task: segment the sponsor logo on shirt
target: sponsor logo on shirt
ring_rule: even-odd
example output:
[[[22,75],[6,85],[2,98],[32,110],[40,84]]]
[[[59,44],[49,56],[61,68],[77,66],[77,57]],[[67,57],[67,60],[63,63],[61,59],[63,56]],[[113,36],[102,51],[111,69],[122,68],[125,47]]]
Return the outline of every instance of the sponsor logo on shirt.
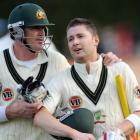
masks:
[[[136,97],[140,99],[140,87],[138,86],[137,85],[134,89],[134,93],[136,96]]]
[[[73,96],[69,99],[69,103],[71,107],[71,108],[75,109],[80,108],[80,107],[82,103],[82,98],[79,96]]]
[[[9,88],[5,88],[2,92],[2,97],[4,101],[8,101],[12,100],[13,96],[13,93],[11,89]]]

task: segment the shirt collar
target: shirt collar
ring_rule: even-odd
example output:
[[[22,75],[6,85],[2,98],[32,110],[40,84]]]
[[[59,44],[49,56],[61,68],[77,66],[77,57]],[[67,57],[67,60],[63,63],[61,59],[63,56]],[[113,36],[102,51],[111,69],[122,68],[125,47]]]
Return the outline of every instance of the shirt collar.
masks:
[[[90,63],[90,73],[89,74],[95,73],[97,71],[102,69],[102,62],[103,60],[101,56],[99,54],[99,57],[97,61],[93,62]],[[86,65],[84,63],[80,63],[74,62],[74,64],[76,71],[82,73],[86,75],[88,74],[86,69]]]
[[[36,59],[36,64],[42,64],[46,62],[48,62],[48,57],[44,51],[40,52],[42,53],[39,53],[37,58]],[[9,52],[11,57],[14,61],[16,63],[20,65],[22,65],[21,61],[17,59],[14,53],[13,47],[12,45],[9,49]]]

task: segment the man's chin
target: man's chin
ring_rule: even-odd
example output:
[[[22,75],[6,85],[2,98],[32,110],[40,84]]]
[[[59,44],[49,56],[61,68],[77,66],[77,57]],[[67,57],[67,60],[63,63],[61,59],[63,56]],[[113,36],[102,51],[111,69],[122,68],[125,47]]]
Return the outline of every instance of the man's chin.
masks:
[[[43,47],[39,47],[37,48],[32,48],[33,51],[37,52],[41,52],[43,49]]]
[[[75,57],[74,60],[79,63],[84,63],[85,61],[84,62],[85,58],[84,56],[78,56],[80,57]]]

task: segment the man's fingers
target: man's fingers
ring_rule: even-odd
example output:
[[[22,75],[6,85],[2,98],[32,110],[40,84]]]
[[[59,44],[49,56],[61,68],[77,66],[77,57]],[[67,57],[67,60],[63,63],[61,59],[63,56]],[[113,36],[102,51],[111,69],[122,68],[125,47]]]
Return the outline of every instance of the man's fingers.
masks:
[[[41,102],[36,102],[38,103],[34,103],[30,104],[32,103],[27,103],[27,108],[32,109],[40,109],[42,107],[43,103]]]
[[[118,62],[122,61],[122,59],[121,59],[111,52],[109,52],[106,54],[102,53],[101,56],[103,57],[103,61],[105,65],[111,65]]]

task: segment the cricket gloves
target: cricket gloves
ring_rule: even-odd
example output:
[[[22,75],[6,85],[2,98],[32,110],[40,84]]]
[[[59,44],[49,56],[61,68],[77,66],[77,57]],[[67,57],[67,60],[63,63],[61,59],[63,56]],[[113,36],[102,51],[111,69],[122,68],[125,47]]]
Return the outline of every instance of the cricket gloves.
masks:
[[[43,101],[43,100],[47,95],[47,94],[44,84],[39,81],[35,80],[37,81],[33,81],[34,78],[32,76],[30,77],[29,77],[24,81],[22,85],[19,86],[17,90],[20,95],[22,95],[22,96],[26,102],[30,103],[34,103],[39,101]]]

